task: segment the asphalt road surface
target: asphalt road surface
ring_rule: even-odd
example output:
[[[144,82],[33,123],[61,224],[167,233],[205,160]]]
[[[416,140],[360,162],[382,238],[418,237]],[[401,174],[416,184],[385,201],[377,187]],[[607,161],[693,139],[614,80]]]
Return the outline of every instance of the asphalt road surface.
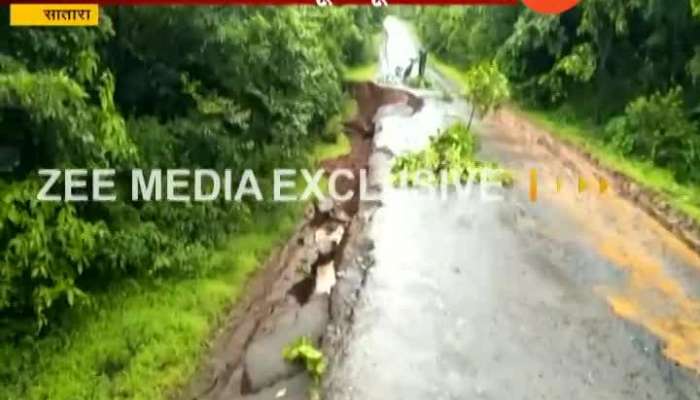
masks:
[[[382,203],[366,233],[374,242],[374,264],[355,313],[355,323],[346,354],[330,375],[329,399],[385,400],[468,399],[596,399],[699,399],[700,321],[700,259],[637,208],[613,194],[579,193],[570,183],[559,193],[542,188],[538,202],[530,202],[526,185],[529,169],[538,168],[542,182],[553,182],[555,175],[576,180],[576,175],[589,173],[571,166],[532,143],[532,137],[517,129],[479,122],[477,128],[482,140],[481,157],[498,161],[515,172],[517,183],[513,189],[478,188],[469,195],[453,193],[443,200],[430,190],[396,189],[384,183],[381,195]],[[469,106],[460,101],[443,100],[440,96],[427,96],[425,107],[412,117],[400,109],[384,110],[374,142],[380,150],[370,159],[376,181],[387,177],[392,155],[424,148],[437,130],[469,115]],[[405,65],[417,48],[409,29],[397,19],[386,21],[387,43],[381,65],[383,75],[388,75]]]

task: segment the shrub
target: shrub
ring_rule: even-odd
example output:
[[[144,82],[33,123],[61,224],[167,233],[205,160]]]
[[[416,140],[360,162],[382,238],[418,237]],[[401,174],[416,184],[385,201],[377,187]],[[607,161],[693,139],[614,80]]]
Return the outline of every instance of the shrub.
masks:
[[[634,155],[652,162],[657,165],[670,168],[682,180],[699,180],[700,176],[694,170],[700,160],[697,153],[700,149],[700,139],[697,125],[689,120],[685,110],[680,88],[675,88],[666,93],[656,93],[650,96],[637,98],[626,107],[625,114],[612,119],[606,126],[606,134],[612,146],[619,150],[626,155]]]
[[[312,342],[308,337],[301,337],[289,344],[283,349],[283,358],[289,362],[302,362],[307,372],[314,382],[315,386],[319,384],[321,379],[327,368],[327,362],[323,353]]]
[[[75,283],[82,274],[91,268],[101,246],[109,233],[103,222],[89,222],[78,218],[75,206],[66,203],[40,202],[35,198],[40,184],[32,180],[4,186],[3,200],[0,204],[0,238],[5,249],[0,260],[0,310],[14,314],[20,319],[27,319],[25,312],[30,310],[37,322],[37,328],[41,328],[48,323],[47,311],[60,301],[69,306],[86,301],[88,296]],[[11,321],[0,321],[4,324],[12,325]]]
[[[469,120],[469,124],[467,128],[470,128],[475,112],[484,117],[491,110],[496,108],[510,97],[510,92],[508,80],[500,71],[496,63],[492,61],[479,64],[469,69],[465,74],[465,90],[464,95],[470,102],[472,107],[472,113]]]
[[[435,137],[431,138],[429,147],[425,150],[400,156],[395,159],[392,165],[392,173],[395,184],[404,179],[408,179],[407,183],[411,185],[416,184],[417,174],[421,171],[427,171],[432,172],[434,178],[439,177],[442,171],[446,171],[451,178],[457,179],[461,182],[465,182],[471,179],[479,181],[483,178],[495,179],[506,185],[512,183],[512,178],[508,172],[498,168],[496,164],[476,160],[474,156],[477,146],[476,138],[465,125],[458,123],[451,126],[443,132],[439,132]],[[489,175],[484,177],[483,174],[488,169]],[[437,182],[426,182],[432,184]]]

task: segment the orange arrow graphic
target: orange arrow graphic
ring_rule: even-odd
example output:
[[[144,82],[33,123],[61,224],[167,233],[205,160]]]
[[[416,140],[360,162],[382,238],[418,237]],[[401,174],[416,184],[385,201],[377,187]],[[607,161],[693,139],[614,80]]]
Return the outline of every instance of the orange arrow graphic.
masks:
[[[602,194],[606,192],[609,187],[607,180],[603,178],[599,178],[599,186],[600,194]]]
[[[581,177],[579,177],[578,182],[578,189],[579,193],[581,193],[587,189],[587,182]]]
[[[531,202],[535,202],[537,201],[538,193],[538,187],[537,170],[533,168],[533,169],[530,170],[530,191],[529,193]]]

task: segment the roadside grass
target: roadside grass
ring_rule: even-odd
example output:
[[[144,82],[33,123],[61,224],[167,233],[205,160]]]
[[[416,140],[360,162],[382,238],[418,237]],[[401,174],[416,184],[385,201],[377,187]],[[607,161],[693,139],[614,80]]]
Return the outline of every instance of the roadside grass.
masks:
[[[378,72],[378,64],[375,62],[373,62],[368,64],[346,68],[343,72],[343,80],[348,81],[358,82],[365,81],[372,81],[376,79]]]
[[[315,162],[319,162],[323,160],[336,158],[344,155],[350,152],[350,148],[351,146],[349,138],[344,133],[340,132],[335,135],[335,140],[332,142],[324,142],[315,147],[311,156],[312,160]]]
[[[641,185],[663,195],[671,206],[700,222],[700,186],[685,184],[678,182],[671,171],[654,165],[650,162],[626,157],[615,151],[602,140],[602,128],[592,123],[575,119],[568,113],[564,115],[554,111],[535,110],[518,107],[514,110],[528,119],[535,122],[557,137],[587,152],[604,166],[626,176]],[[450,80],[459,83],[460,87],[464,86],[463,72],[456,68],[433,57],[432,61],[435,68]]]
[[[318,165],[324,160],[334,159],[350,153],[351,149],[351,142],[344,130],[343,123],[356,114],[358,108],[356,101],[348,96],[345,99],[340,113],[329,119],[323,137],[327,140],[323,140],[313,147],[310,156],[310,165]],[[324,195],[328,195],[330,192],[328,176],[324,175],[319,182],[319,188]],[[302,185],[305,183],[298,177],[297,185]]]
[[[602,134],[599,127],[579,121],[575,121],[560,115],[555,111],[529,110],[519,109],[518,112],[542,126],[557,137],[574,145],[586,151],[606,167],[619,172],[645,187],[663,195],[671,206],[681,211],[700,223],[700,186],[679,183],[671,171],[654,165],[650,162],[624,157],[609,146],[600,139]]]
[[[365,44],[365,48],[363,50],[365,59],[370,59],[374,61],[361,65],[353,66],[345,66],[343,69],[342,77],[344,81],[356,82],[369,81],[373,81],[377,79],[379,70],[377,61],[379,48],[380,48],[382,40],[382,36],[381,32],[374,32]]]
[[[326,159],[332,159],[349,153],[351,146],[350,141],[344,130],[344,122],[348,120],[357,113],[358,106],[356,101],[348,96],[345,96],[340,113],[330,118],[326,124],[323,135],[324,139],[313,148],[311,154],[311,160],[312,164],[316,164]]]
[[[316,146],[315,147],[311,155],[312,165],[316,165],[323,160],[336,158],[349,153],[351,149],[351,144],[347,136],[343,133],[337,133],[335,141],[330,143],[324,142]],[[318,186],[322,194],[326,196],[330,193],[330,189],[328,176],[324,175],[320,180]],[[298,187],[303,188],[305,183],[299,175],[296,182]]]
[[[435,67],[440,73],[450,80],[458,84],[462,90],[465,84],[464,72],[458,68],[448,64],[431,54],[428,59],[428,63]]]
[[[393,168],[395,182],[401,178],[398,173],[403,170],[420,170],[426,168],[435,172],[442,168],[452,173],[457,173],[461,181],[465,182],[471,179],[500,182],[503,186],[509,186],[513,184],[513,176],[511,172],[499,167],[497,163],[477,160],[475,156],[476,146],[476,138],[469,128],[459,123],[450,127],[441,135],[433,139],[428,149],[408,156],[397,158]],[[433,67],[448,80],[459,86],[461,96],[466,84],[466,79],[463,72],[457,68],[450,65],[431,55],[428,60],[429,67]]]
[[[94,298],[94,307],[70,310],[61,325],[70,328],[58,328],[41,338],[29,339],[18,345],[0,342],[0,398],[11,400],[42,400],[119,399],[152,400],[172,398],[189,382],[207,349],[213,331],[241,295],[247,281],[274,249],[287,239],[303,215],[304,202],[291,202],[259,207],[240,231],[211,252],[208,271],[199,277],[175,277],[150,280],[128,280],[114,285]],[[309,152],[310,163],[316,164],[321,160],[350,152],[350,143],[346,135],[338,131],[333,142],[318,142]],[[347,100],[339,117],[340,123],[357,106]],[[303,188],[304,181],[298,176],[297,188]],[[327,181],[325,177],[320,186],[326,190]]]
[[[211,254],[212,270],[204,276],[197,278],[167,278],[150,281],[129,280],[113,286],[106,292],[96,296],[94,309],[75,309],[67,317],[69,329],[51,332],[48,336],[16,346],[5,343],[0,346],[3,363],[0,367],[0,391],[3,399],[21,400],[134,399],[150,400],[168,398],[192,378],[213,329],[225,314],[225,310],[239,298],[247,280],[273,249],[291,234],[302,212],[302,203],[288,203],[270,211],[257,213],[238,235],[233,236]]]

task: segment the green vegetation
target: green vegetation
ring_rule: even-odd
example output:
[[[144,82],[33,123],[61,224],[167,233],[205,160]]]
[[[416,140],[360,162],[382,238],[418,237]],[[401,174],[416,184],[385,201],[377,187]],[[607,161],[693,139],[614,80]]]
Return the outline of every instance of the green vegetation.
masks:
[[[509,36],[520,13],[525,12],[523,7],[438,7],[404,8],[402,14],[413,20],[416,32],[427,49],[435,56],[462,68],[480,63],[485,60],[490,60],[494,55],[494,49],[498,48]],[[429,63],[435,59],[431,55]]]
[[[334,142],[323,142],[314,147],[312,157],[314,160],[319,161],[329,159],[333,159],[348,154],[351,149],[351,144],[346,134],[340,133],[335,136]]]
[[[4,248],[0,260],[0,397],[14,399],[167,398],[189,379],[222,312],[234,302],[248,276],[290,231],[301,214],[301,204],[219,200],[193,203],[131,201],[129,169],[231,169],[235,180],[246,169],[253,169],[265,193],[273,168],[307,167],[322,158],[343,154],[349,150],[348,140],[342,133],[342,120],[354,107],[342,93],[342,74],[345,69],[371,62],[366,37],[380,28],[381,10],[347,7],[323,10],[307,7],[104,7],[98,28],[45,29],[0,27],[0,129],[4,134],[0,144],[14,152],[0,162],[6,171],[0,179],[0,244]],[[116,170],[116,202],[41,202],[35,199],[44,180],[36,172],[48,168],[107,168]],[[0,7],[0,18],[8,20],[8,6]]]
[[[510,89],[508,80],[501,72],[498,67],[494,62],[484,62],[475,65],[464,71],[445,63],[438,59],[433,59],[433,63],[436,69],[443,75],[459,85],[463,96],[469,101],[472,106],[472,111],[469,119],[468,128],[470,128],[475,114],[477,114],[481,117],[498,108],[510,98]]]
[[[56,327],[47,337],[39,339],[26,337],[18,343],[0,343],[2,359],[14,361],[0,366],[0,383],[8,391],[9,399],[40,399],[45,398],[70,400],[80,398],[111,399],[115,398],[146,399],[166,398],[177,391],[191,379],[214,328],[219,324],[227,309],[237,300],[247,281],[273,250],[287,239],[303,214],[303,203],[290,203],[281,207],[268,205],[254,212],[236,234],[231,234],[209,252],[207,263],[210,267],[206,273],[193,277],[165,277],[149,280],[126,279],[96,295],[89,305],[77,307],[65,313],[61,329]],[[333,144],[321,141],[312,147],[309,158],[315,162],[345,154],[350,151],[350,142],[342,133]],[[347,106],[350,111],[354,103],[350,101]]]
[[[342,109],[341,73],[343,66],[365,62],[360,22],[374,15],[365,9],[345,8],[327,13],[311,8],[248,8],[214,7],[182,8],[119,7],[106,10],[99,29],[26,29],[0,28],[0,60],[0,123],[8,144],[15,144],[23,157],[11,175],[0,182],[3,200],[0,210],[0,233],[5,249],[0,265],[0,308],[3,312],[0,336],[14,338],[39,331],[73,305],[89,304],[92,293],[102,292],[106,283],[129,277],[174,274],[193,275],[207,270],[205,251],[235,231],[260,204],[217,201],[207,203],[137,202],[127,197],[129,182],[118,183],[117,192],[122,194],[116,202],[51,203],[35,201],[41,181],[35,172],[40,168],[113,168],[120,171],[133,168],[209,168],[221,171],[231,169],[236,175],[248,167],[263,176],[275,167],[304,166],[306,149],[324,129],[327,120]]]
[[[420,76],[413,76],[415,77],[410,77],[405,81],[406,85],[413,88],[422,89],[428,89],[432,88],[432,85],[430,81],[424,77]]]
[[[525,110],[537,110],[537,114],[578,144],[584,145],[593,153],[643,184],[671,196],[674,205],[696,217],[700,199],[697,195],[700,179],[698,144],[700,129],[698,124],[700,100],[697,89],[700,79],[700,14],[697,0],[684,0],[671,3],[654,0],[639,0],[624,2],[610,2],[606,0],[586,0],[570,11],[558,16],[539,15],[522,7],[454,7],[414,9],[406,13],[414,20],[418,33],[432,52],[452,67],[439,67],[447,77],[464,82],[463,73],[477,65],[494,62],[509,81],[514,100]]]
[[[337,131],[335,127],[324,136],[324,140],[313,147],[310,157],[313,165],[317,165],[324,160],[331,160],[349,154],[351,150],[351,144],[349,138],[342,130],[342,123],[339,121],[346,121],[339,118],[341,113],[329,119],[329,127],[334,127],[333,121],[338,121],[341,126]],[[324,195],[329,195],[329,181],[327,176],[323,176],[319,183],[319,187]],[[303,185],[302,177],[299,175],[297,185]],[[356,103],[352,102],[348,104],[356,106]],[[335,134],[330,136],[331,131]]]
[[[312,342],[308,337],[301,337],[284,347],[282,357],[289,362],[302,362],[307,372],[317,386],[320,382],[320,381],[327,368],[327,363],[323,354]]]
[[[317,163],[325,159],[331,159],[349,153],[350,149],[350,143],[344,129],[344,123],[357,114],[357,102],[346,95],[343,100],[340,112],[330,117],[327,121],[322,134],[322,142],[314,145],[311,163]]]
[[[462,80],[464,89],[463,96],[470,102],[472,109],[467,128],[471,128],[473,118],[476,112],[482,117],[508,99],[510,95],[510,91],[507,78],[499,71],[497,65],[493,62],[483,62],[469,68],[463,75]]]
[[[655,93],[647,97],[642,97],[633,101],[627,106],[623,115],[614,118],[608,122],[605,131],[605,137],[610,144],[624,155],[630,156],[644,154],[653,164],[673,170],[678,180],[700,182],[700,171],[697,167],[700,160],[700,137],[697,124],[686,117],[683,101],[680,88],[675,88],[666,93]]]
[[[392,176],[395,183],[405,183],[409,185],[434,185],[438,183],[441,175],[445,175],[453,183],[464,183],[469,181],[478,182],[483,179],[508,185],[512,184],[512,177],[510,173],[500,168],[496,164],[475,160],[475,153],[477,146],[476,138],[465,125],[458,123],[451,126],[443,132],[438,132],[436,136],[431,138],[429,147],[422,151],[401,155],[394,160],[392,166]],[[423,176],[426,171],[429,175]]]
[[[0,366],[0,382],[4,399],[39,399],[68,400],[88,398],[93,399],[150,399],[168,398],[190,379],[198,364],[212,330],[220,321],[225,311],[239,296],[245,282],[274,247],[286,239],[298,222],[302,210],[298,202],[283,208],[257,213],[253,222],[247,223],[240,234],[233,235],[212,251],[208,259],[212,266],[206,275],[194,278],[164,278],[152,280],[126,280],[93,297],[92,306],[79,306],[64,314],[65,329],[54,329],[51,335],[41,338],[26,338],[20,343],[3,343],[0,347],[3,362]]]
[[[354,81],[358,82],[365,81],[372,81],[376,79],[378,72],[378,66],[375,62],[346,69],[343,74],[343,78],[347,81]]]
[[[435,67],[440,73],[452,81],[460,84],[463,89],[464,85],[464,72],[457,67],[449,64],[434,56],[430,58],[430,62],[431,66]]]
[[[343,80],[352,82],[373,81],[377,78],[378,73],[377,52],[379,48],[381,40],[381,35],[376,28],[373,32],[365,27],[360,37],[364,40],[363,49],[356,59],[357,61],[353,65],[349,65],[344,68],[342,74]],[[379,26],[380,18],[384,18],[384,14],[381,9],[379,13],[374,12],[372,22],[374,25]]]

